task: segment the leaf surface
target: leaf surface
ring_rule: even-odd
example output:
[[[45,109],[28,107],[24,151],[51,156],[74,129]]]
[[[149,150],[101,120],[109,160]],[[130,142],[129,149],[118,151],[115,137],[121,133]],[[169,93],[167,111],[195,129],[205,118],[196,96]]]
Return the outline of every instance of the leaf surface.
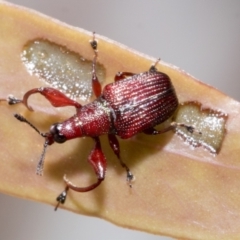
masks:
[[[172,133],[156,136],[148,136],[140,134],[129,140],[120,140],[122,159],[127,163],[137,179],[130,190],[125,181],[125,172],[120,166],[116,158],[112,152],[105,136],[101,137],[104,152],[108,160],[108,166],[106,179],[100,187],[92,192],[81,194],[70,191],[64,208],[83,214],[92,215],[100,217],[122,226],[158,234],[187,239],[238,239],[240,235],[240,178],[239,169],[240,165],[239,156],[240,125],[239,120],[240,104],[211,87],[203,84],[181,70],[162,61],[156,66],[159,70],[169,75],[175,87],[180,102],[193,101],[198,101],[206,108],[218,110],[228,115],[225,137],[219,155],[213,155],[202,147],[192,148],[176,135]],[[63,145],[54,144],[47,149],[44,173],[42,177],[35,175],[36,166],[41,154],[44,140],[33,130],[13,117],[14,112],[22,114],[42,131],[47,132],[51,124],[62,120],[70,116],[74,110],[70,108],[55,109],[41,96],[35,96],[30,99],[31,106],[36,110],[30,113],[23,105],[9,106],[4,101],[0,102],[1,115],[0,122],[0,133],[2,137],[0,157],[0,191],[7,194],[55,205],[55,198],[65,188],[62,178],[65,173],[76,184],[84,186],[95,180],[95,176],[86,160],[93,146],[92,139],[78,139],[67,142]],[[0,98],[5,99],[10,93],[19,98],[30,89],[48,85],[44,81],[28,72],[21,58],[23,50],[27,43],[35,39],[45,39],[65,47],[91,61],[93,53],[88,41],[92,39],[92,33],[68,26],[55,20],[32,11],[9,4],[0,2],[0,27],[1,31],[0,44],[1,53],[0,64]],[[119,71],[142,72],[147,70],[155,60],[103,37],[97,35],[99,46],[99,61],[106,71],[103,86],[113,81],[115,74]],[[81,104],[87,104],[81,100]]]

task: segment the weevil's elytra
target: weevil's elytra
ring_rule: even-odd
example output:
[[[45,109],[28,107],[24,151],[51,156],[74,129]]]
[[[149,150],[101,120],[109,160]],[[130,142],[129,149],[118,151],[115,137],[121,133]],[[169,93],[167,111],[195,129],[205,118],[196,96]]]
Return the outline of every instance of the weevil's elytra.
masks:
[[[32,89],[25,93],[22,100],[11,97],[9,99],[9,104],[14,104],[23,103],[31,112],[32,108],[28,104],[28,99],[32,94],[39,93],[43,95],[54,107],[73,106],[76,108],[76,114],[60,123],[54,123],[50,128],[49,132],[45,133],[41,133],[36,127],[21,115],[15,114],[17,119],[28,124],[38,132],[41,136],[45,138],[44,148],[37,167],[37,174],[41,175],[43,171],[43,166],[45,154],[48,145],[52,145],[54,142],[63,143],[68,140],[86,136],[92,138],[95,144],[88,158],[88,160],[92,167],[97,177],[97,181],[89,186],[83,187],[79,187],[73,183],[64,175],[64,181],[66,185],[65,189],[57,198],[58,203],[56,209],[60,203],[64,203],[67,197],[67,193],[70,189],[79,192],[86,192],[95,189],[104,179],[107,166],[106,158],[101,148],[100,135],[108,135],[109,143],[113,151],[117,157],[122,167],[126,169],[128,186],[132,187],[132,183],[133,175],[126,163],[121,159],[120,152],[120,148],[117,136],[124,139],[129,138],[141,132],[152,135],[160,134],[174,129],[178,126],[185,128],[188,132],[193,132],[194,128],[185,124],[173,122],[167,127],[161,130],[156,130],[155,126],[170,118],[174,113],[178,107],[179,103],[173,86],[169,77],[164,73],[157,71],[156,64],[150,68],[150,70],[139,74],[135,74],[128,72],[122,72],[117,74],[113,83],[109,84],[102,90],[96,72],[96,65],[98,54],[98,44],[93,33],[93,38],[90,44],[94,53],[92,64],[92,87],[96,98],[93,102],[83,106],[68,97],[59,91],[53,88],[38,88]]]
[[[168,76],[165,74],[158,72],[149,71],[129,77],[124,80],[113,83],[106,86],[103,91],[102,96],[110,105],[116,116],[114,123],[114,127],[116,134],[123,138],[129,138],[138,133],[153,127],[163,122],[172,116],[178,105],[178,100],[174,89]]]

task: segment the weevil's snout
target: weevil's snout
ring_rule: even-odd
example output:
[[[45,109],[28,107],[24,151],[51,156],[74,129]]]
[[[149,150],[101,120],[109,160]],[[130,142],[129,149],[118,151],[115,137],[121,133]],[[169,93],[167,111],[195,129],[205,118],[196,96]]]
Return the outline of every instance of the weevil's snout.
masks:
[[[62,124],[58,123],[54,124],[53,124],[50,129],[50,135],[53,141],[59,143],[63,143],[67,140],[66,136],[62,133],[61,132],[62,128]]]

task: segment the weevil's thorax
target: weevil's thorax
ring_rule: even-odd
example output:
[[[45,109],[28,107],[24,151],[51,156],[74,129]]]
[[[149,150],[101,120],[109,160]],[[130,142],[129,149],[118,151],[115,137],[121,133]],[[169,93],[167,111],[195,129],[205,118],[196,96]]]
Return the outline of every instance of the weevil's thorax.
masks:
[[[106,101],[100,97],[91,103],[88,104],[79,109],[75,115],[60,124],[59,124],[61,129],[60,132],[69,140],[71,139],[85,136],[94,137],[102,135],[109,133],[111,126],[111,112]]]

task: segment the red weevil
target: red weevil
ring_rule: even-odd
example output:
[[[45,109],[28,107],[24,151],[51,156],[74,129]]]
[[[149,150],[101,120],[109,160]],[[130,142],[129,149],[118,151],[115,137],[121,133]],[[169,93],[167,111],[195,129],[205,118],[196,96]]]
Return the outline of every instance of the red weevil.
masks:
[[[178,126],[185,127],[188,131],[193,132],[194,128],[185,124],[173,122],[167,127],[161,130],[156,130],[154,127],[170,118],[178,107],[179,103],[173,86],[169,77],[164,73],[157,71],[156,66],[157,62],[146,72],[135,74],[128,72],[119,72],[115,77],[115,82],[107,85],[102,90],[96,74],[96,63],[98,55],[97,46],[97,41],[93,33],[93,38],[90,42],[92,48],[94,52],[94,57],[92,63],[92,88],[96,98],[93,102],[83,106],[68,97],[56,89],[47,87],[33,89],[25,93],[22,100],[10,96],[7,103],[12,104],[23,103],[29,110],[33,110],[28,104],[28,99],[30,95],[37,93],[42,94],[55,107],[74,106],[76,109],[76,114],[70,118],[61,123],[56,123],[51,126],[49,132],[45,133],[41,133],[37,128],[21,115],[17,114],[14,115],[17,119],[28,124],[38,132],[45,140],[43,152],[38,163],[36,173],[42,176],[45,152],[48,145],[52,145],[54,142],[63,143],[68,140],[85,136],[90,137],[94,140],[95,145],[88,158],[89,162],[93,168],[97,176],[97,182],[86,187],[79,187],[70,182],[66,176],[64,176],[64,181],[66,185],[65,189],[57,198],[58,203],[55,209],[56,210],[59,204],[64,204],[69,189],[79,192],[86,192],[95,189],[105,179],[106,165],[106,158],[102,151],[99,136],[107,134],[111,148],[116,155],[122,167],[126,170],[128,183],[130,188],[133,175],[128,167],[122,160],[120,156],[120,152],[119,143],[116,136],[125,139],[129,138],[141,132],[152,135],[160,134],[174,129]]]

